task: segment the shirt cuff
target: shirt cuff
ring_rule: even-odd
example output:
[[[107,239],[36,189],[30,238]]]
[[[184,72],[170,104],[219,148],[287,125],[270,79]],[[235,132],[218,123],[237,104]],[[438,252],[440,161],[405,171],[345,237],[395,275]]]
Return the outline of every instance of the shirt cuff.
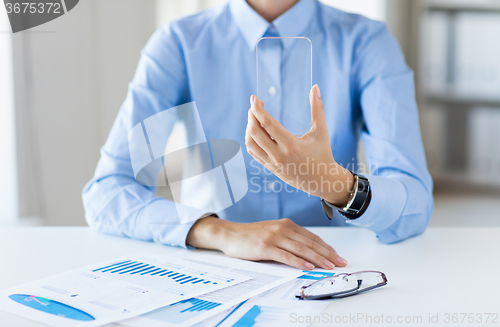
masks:
[[[370,183],[371,193],[371,200],[365,212],[359,218],[352,220],[347,220],[348,224],[361,227],[366,228],[375,232],[379,238],[383,241],[384,230],[393,224],[401,215],[405,206],[407,197],[407,191],[403,184],[398,180],[394,178],[371,175],[367,176]]]
[[[197,220],[210,215],[214,213],[200,209],[184,206],[182,211],[183,219],[181,220],[175,207],[180,205],[165,199],[159,199],[152,202],[144,208],[141,221],[148,224],[150,232],[153,236],[154,241],[163,244],[173,246],[179,246],[185,248],[189,247],[186,243],[186,239],[189,232],[192,227]],[[181,221],[188,221],[185,223],[181,223]]]

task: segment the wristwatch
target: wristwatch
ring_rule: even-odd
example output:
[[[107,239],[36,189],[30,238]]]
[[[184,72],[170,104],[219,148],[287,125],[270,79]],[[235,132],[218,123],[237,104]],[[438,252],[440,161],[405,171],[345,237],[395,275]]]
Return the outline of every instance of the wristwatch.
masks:
[[[350,193],[350,197],[348,202],[345,207],[339,207],[332,204],[322,198],[321,199],[322,204],[325,212],[330,220],[333,218],[333,210],[335,209],[344,216],[349,219],[354,219],[359,218],[366,209],[371,199],[371,191],[369,181],[366,177],[357,174],[351,171],[355,179],[353,188]]]

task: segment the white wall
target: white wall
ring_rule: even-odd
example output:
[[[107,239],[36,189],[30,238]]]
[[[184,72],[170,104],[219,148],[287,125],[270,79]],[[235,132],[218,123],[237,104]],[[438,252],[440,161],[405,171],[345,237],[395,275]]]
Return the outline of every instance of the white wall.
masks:
[[[156,0],[156,4],[157,8],[156,13],[156,20],[157,28],[165,23],[180,17],[193,14],[207,8],[203,0],[185,0],[181,1],[171,0]]]
[[[12,60],[12,35],[6,12],[2,7],[0,10],[0,109],[0,226],[14,223],[17,220],[18,212],[17,172],[16,165],[14,99]]]
[[[345,11],[360,14],[369,18],[376,20],[385,21],[386,17],[386,0],[320,0],[321,2],[339,9]]]
[[[126,95],[128,84],[132,79],[140,56],[140,52],[155,29],[155,2],[132,0],[101,0],[97,1],[82,1],[69,13],[55,20],[25,32],[14,34],[16,102],[19,169],[20,206],[22,217],[41,216],[45,224],[56,225],[85,225],[83,206],[80,195],[84,185],[93,175],[99,156],[99,149],[103,145],[118,111]]]
[[[185,0],[181,1],[175,0],[156,0],[158,8],[157,15],[157,22],[158,26],[170,20],[187,15],[193,14],[204,9],[224,4],[228,0]],[[337,8],[346,11],[360,14],[373,19],[384,21],[386,18],[386,0],[319,0],[326,4]],[[407,0],[396,0],[403,2]]]

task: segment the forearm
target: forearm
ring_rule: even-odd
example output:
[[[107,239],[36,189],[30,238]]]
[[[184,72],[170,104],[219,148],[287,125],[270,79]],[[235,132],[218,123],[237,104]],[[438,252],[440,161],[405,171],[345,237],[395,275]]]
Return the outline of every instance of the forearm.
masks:
[[[334,174],[323,176],[320,177],[319,184],[324,180],[328,180],[328,187],[323,190],[323,186],[320,193],[314,195],[322,198],[330,203],[335,205],[338,207],[344,207],[349,201],[351,192],[354,186],[354,177],[350,171],[338,165],[338,168]]]
[[[205,217],[198,220],[194,223],[186,237],[186,244],[198,248],[218,250],[223,251],[223,245],[226,241],[230,232],[229,229],[229,225],[235,224],[212,216],[208,217]]]
[[[186,236],[192,224],[181,224],[173,202],[160,197],[155,196],[153,191],[136,183],[133,179],[120,176],[110,176],[102,179],[94,178],[84,189],[82,195],[87,221],[90,227],[102,233],[118,235],[146,241],[157,241],[165,244],[185,247]],[[203,215],[197,212],[192,213],[198,217]]]

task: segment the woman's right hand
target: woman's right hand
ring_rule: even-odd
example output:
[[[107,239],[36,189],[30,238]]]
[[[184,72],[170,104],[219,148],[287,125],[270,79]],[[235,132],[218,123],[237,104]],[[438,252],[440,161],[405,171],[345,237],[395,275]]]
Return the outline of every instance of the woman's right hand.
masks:
[[[283,219],[250,223],[236,223],[222,220],[215,217],[205,217],[195,223],[188,234],[186,242],[188,245],[200,248],[220,250],[230,257],[254,261],[269,260],[277,261],[296,268],[310,270],[316,268],[331,269],[335,266],[344,267],[348,262],[339,256],[335,250],[316,235],[287,218]]]

